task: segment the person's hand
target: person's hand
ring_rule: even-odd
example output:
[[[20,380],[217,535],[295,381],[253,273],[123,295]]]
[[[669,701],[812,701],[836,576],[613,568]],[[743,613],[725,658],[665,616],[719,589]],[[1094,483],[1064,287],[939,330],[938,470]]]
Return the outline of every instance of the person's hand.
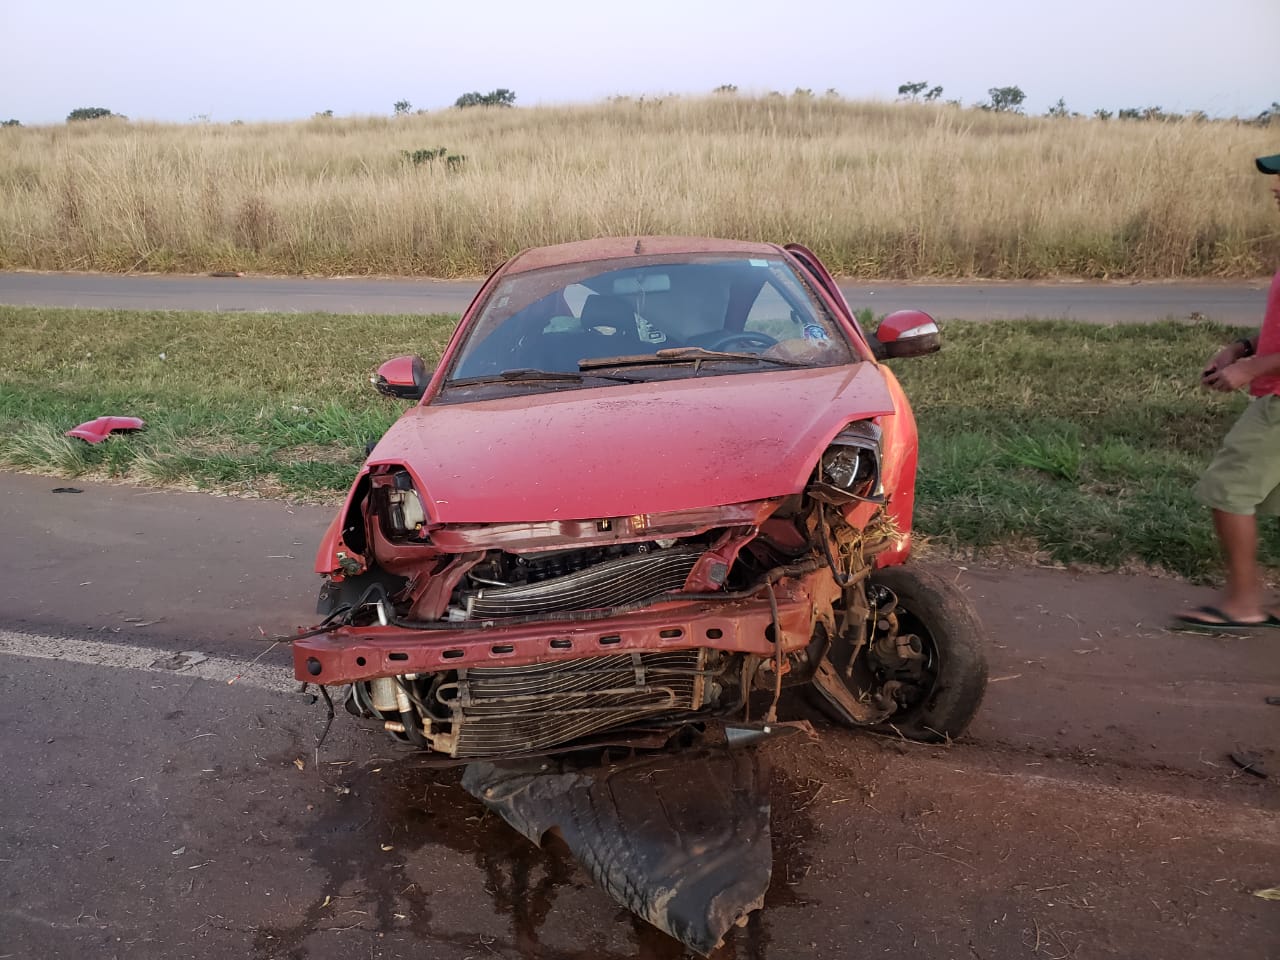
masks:
[[[1238,340],[1223,347],[1208,363],[1202,372],[1201,386],[1211,389],[1218,389],[1214,384],[1210,383],[1211,376],[1217,373],[1243,357],[1244,349]]]
[[[1226,345],[1213,357],[1207,367],[1216,370],[1221,369],[1240,358],[1243,352],[1241,344],[1237,341]]]
[[[1234,362],[1230,362],[1218,368],[1207,370],[1202,378],[1202,385],[1221,392],[1231,392],[1248,385],[1254,378],[1253,365],[1245,358]]]

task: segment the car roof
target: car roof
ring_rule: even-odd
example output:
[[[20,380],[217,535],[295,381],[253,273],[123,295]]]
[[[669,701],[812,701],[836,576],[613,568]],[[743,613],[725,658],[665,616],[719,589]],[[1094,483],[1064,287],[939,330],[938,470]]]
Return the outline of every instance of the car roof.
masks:
[[[577,263],[645,256],[720,253],[744,256],[757,255],[776,256],[782,251],[776,244],[711,238],[658,236],[637,237],[608,237],[529,249],[518,254],[506,263],[503,273],[522,273],[545,268]]]

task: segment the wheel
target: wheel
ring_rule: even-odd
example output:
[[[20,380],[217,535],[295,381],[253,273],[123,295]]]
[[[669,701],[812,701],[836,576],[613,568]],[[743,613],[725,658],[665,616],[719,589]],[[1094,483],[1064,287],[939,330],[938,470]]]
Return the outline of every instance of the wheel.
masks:
[[[972,606],[959,590],[938,575],[913,567],[894,567],[875,573],[870,583],[849,588],[841,611],[867,621],[855,624],[833,639],[811,681],[808,700],[834,721],[848,727],[869,727],[924,742],[942,742],[959,736],[967,727],[982,702],[987,680],[982,627]]]
[[[988,670],[983,644],[984,631],[972,605],[956,586],[934,573],[911,566],[890,567],[873,575],[870,591],[883,586],[896,597],[897,647],[905,656],[885,655],[886,646],[892,652],[895,645],[872,641],[867,652],[868,663],[897,703],[899,708],[878,728],[897,731],[911,739],[926,742],[941,742],[958,737],[966,729],[979,708],[986,690]],[[883,610],[878,621],[885,622]]]
[[[740,331],[727,334],[706,348],[713,351],[720,351],[727,350],[734,344],[740,343],[748,347],[757,347],[761,350],[767,349],[779,343],[776,339],[766,334],[750,331]]]

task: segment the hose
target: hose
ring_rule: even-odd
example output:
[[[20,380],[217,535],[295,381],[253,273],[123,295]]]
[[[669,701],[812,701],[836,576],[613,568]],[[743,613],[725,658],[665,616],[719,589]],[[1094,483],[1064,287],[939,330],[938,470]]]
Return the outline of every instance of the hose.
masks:
[[[846,573],[838,568],[830,549],[830,541],[824,509],[820,507],[818,513],[821,545],[823,553],[838,586],[845,589],[856,582],[856,575]]]

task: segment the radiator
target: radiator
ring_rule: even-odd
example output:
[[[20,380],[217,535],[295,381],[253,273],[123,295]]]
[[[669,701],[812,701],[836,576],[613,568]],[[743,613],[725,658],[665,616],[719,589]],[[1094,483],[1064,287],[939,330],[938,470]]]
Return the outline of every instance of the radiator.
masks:
[[[693,650],[610,655],[520,667],[486,667],[459,670],[457,681],[442,685],[435,695],[451,714],[451,733],[433,738],[435,747],[458,757],[486,757],[545,749],[640,721],[696,710],[703,705],[705,690],[705,650]]]
[[[662,593],[681,589],[701,554],[699,549],[675,548],[648,553],[638,554],[602,563],[571,574],[526,585],[482,589],[467,598],[468,616],[478,619],[493,617],[528,615],[553,611],[581,610],[616,606],[644,600]]]

